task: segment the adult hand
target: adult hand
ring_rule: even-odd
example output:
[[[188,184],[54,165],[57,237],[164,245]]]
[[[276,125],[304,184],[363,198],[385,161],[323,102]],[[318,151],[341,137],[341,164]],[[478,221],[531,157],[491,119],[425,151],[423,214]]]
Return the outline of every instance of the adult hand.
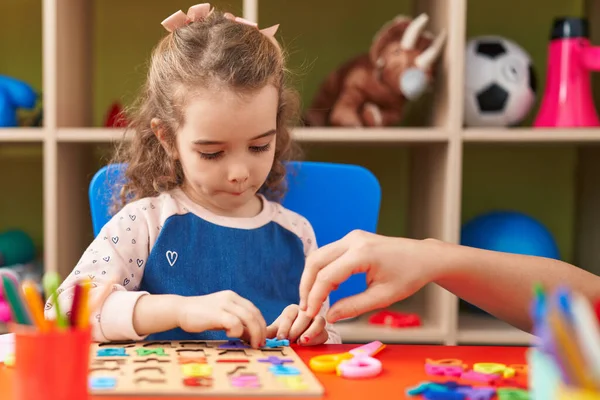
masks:
[[[363,292],[337,301],[328,311],[326,318],[330,324],[341,319],[351,318],[371,310],[382,308],[411,295],[435,278],[436,266],[440,261],[440,242],[433,240],[419,240],[387,237],[360,231],[353,231],[341,239],[316,250],[308,256],[300,284],[300,309],[306,312],[308,317],[315,317],[329,293],[353,274],[365,272],[368,288]]]

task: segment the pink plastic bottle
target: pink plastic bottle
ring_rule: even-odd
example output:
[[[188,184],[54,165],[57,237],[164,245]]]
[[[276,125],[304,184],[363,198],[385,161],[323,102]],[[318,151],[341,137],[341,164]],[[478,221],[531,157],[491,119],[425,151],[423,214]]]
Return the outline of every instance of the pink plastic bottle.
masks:
[[[545,91],[541,106],[534,123],[534,127],[587,127],[600,125],[591,92],[590,77],[590,71],[600,70],[600,46],[590,46],[588,24],[587,19],[579,18],[562,18],[554,20],[548,52],[548,61]]]

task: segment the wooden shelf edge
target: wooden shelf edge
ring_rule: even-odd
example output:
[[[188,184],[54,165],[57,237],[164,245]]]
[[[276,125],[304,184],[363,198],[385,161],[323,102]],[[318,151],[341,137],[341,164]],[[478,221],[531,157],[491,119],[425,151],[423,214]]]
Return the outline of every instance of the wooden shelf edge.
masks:
[[[57,138],[58,142],[75,143],[113,143],[122,140],[124,136],[124,129],[116,128],[59,128],[57,131]]]
[[[369,143],[413,143],[444,142],[449,140],[451,134],[447,130],[436,128],[347,128],[322,127],[305,128],[294,128],[293,135],[297,141],[310,143],[317,142],[356,143],[354,142]]]
[[[368,324],[363,318],[357,320],[340,322],[335,325],[344,343],[365,343],[376,340],[379,340],[385,343],[401,343],[424,344],[434,343],[435,344],[442,344],[445,339],[445,335],[441,327],[434,324],[425,323],[421,326],[417,327],[397,328],[379,327]]]
[[[512,129],[508,128],[474,128],[464,130],[462,136],[463,141],[469,143],[596,143],[600,143],[600,127],[598,128],[517,128]]]
[[[449,132],[442,129],[430,128],[347,128],[326,128],[297,128],[292,131],[294,139],[301,143],[415,143],[444,142],[449,140]],[[59,142],[103,143],[119,141],[123,138],[124,129],[118,128],[95,128],[59,128],[57,132],[57,138]]]
[[[410,298],[400,302],[390,305],[386,310],[407,313],[415,313],[421,317],[421,325],[417,327],[396,328],[369,324],[368,319],[380,310],[374,310],[354,319],[339,322],[335,324],[342,338],[342,342],[353,342],[364,343],[377,340],[387,343],[428,344],[443,344],[448,337],[442,326],[442,320],[434,317],[434,313],[428,312],[430,305],[426,304],[420,296],[415,295]]]
[[[37,142],[42,143],[47,135],[47,130],[43,128],[14,127],[16,128],[0,128],[0,143],[7,142]]]
[[[479,315],[468,313],[460,313],[459,318],[457,337],[458,344],[493,345],[517,345],[528,346],[534,344],[535,336],[520,330],[502,321],[488,315],[483,314]]]

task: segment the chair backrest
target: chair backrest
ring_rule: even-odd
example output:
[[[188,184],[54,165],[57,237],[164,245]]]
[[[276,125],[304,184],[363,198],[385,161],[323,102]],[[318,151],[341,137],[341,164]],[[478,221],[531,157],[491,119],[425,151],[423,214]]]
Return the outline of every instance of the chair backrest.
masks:
[[[380,209],[381,197],[381,188],[378,180],[370,171],[363,167],[355,165],[320,162],[295,161],[287,163],[287,192],[282,202],[285,207],[302,215],[311,223],[315,231],[318,245],[322,246],[340,239],[355,228],[370,232],[376,232]],[[113,164],[102,168],[92,178],[89,189],[89,196],[94,235],[97,235],[106,222],[111,218],[110,206],[114,191],[115,184],[123,181],[125,164]],[[342,298],[364,291],[366,287],[365,274],[358,274],[352,276],[330,295],[331,304]]]

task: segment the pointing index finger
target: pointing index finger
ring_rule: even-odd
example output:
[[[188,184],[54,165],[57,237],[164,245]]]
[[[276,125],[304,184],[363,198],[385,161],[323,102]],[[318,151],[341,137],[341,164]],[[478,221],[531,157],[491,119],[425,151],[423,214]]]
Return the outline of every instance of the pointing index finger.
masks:
[[[368,264],[362,262],[360,255],[352,251],[347,251],[340,257],[336,259],[324,268],[320,270],[312,288],[307,298],[307,309],[306,313],[313,318],[317,314],[330,292],[333,290],[352,275],[361,272],[365,272],[368,268]]]
[[[312,289],[319,271],[324,268],[333,261],[342,255],[347,249],[343,238],[341,240],[328,244],[316,250],[307,258],[305,267],[301,279],[299,287],[300,301],[299,306],[302,311],[306,311],[308,305],[307,301],[309,294]]]

